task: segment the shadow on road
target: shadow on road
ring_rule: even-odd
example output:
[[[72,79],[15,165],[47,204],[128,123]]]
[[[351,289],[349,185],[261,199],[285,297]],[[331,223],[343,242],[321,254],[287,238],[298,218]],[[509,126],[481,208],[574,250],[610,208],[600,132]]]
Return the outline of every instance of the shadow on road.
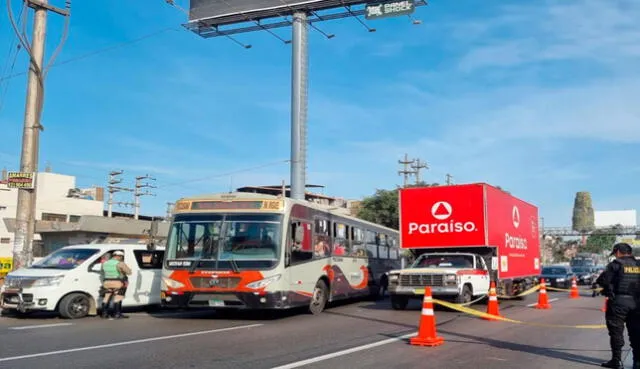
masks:
[[[446,341],[461,343],[466,345],[471,344],[482,344],[501,349],[519,352],[529,353],[540,356],[574,362],[583,364],[598,365],[604,360],[601,358],[596,358],[572,353],[567,351],[591,353],[596,352],[607,352],[610,350],[575,349],[560,349],[536,346],[498,340],[485,337],[482,337],[444,330],[439,330],[439,333],[446,334],[450,336],[466,339],[457,341],[449,339]]]

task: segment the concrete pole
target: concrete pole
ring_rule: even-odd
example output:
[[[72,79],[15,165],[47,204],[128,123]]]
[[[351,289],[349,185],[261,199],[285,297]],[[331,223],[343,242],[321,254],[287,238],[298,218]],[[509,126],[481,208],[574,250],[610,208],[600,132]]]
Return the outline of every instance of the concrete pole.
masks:
[[[38,169],[38,149],[40,122],[40,99],[44,98],[41,94],[43,90],[41,85],[44,77],[42,73],[46,32],[46,25],[47,9],[38,5],[35,9],[31,50],[34,66],[31,62],[29,69],[21,156],[20,171],[28,173],[36,173]],[[33,259],[32,254],[33,238],[35,227],[36,176],[34,174],[34,189],[19,189],[17,206],[15,235],[13,249],[13,271],[31,264]],[[39,3],[46,5],[46,0]]]
[[[292,81],[291,124],[291,198],[304,200],[306,187],[306,156],[308,85],[308,31],[307,14],[303,12],[295,12],[293,16],[292,39]]]

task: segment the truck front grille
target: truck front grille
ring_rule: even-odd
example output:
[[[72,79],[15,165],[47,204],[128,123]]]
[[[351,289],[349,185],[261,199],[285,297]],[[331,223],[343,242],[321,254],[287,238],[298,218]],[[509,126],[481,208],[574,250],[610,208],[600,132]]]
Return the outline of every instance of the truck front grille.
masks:
[[[415,274],[411,275],[401,275],[399,281],[400,286],[414,287],[437,286],[444,286],[444,279],[443,275],[431,274]]]

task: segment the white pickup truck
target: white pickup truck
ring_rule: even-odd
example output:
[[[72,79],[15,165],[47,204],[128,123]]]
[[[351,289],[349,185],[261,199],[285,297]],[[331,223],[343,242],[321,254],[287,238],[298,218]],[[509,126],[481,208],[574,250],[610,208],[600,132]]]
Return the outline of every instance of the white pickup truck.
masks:
[[[490,282],[490,274],[484,259],[479,255],[471,253],[440,252],[436,253],[427,253],[420,255],[412,265],[405,269],[389,271],[388,281],[389,285],[388,289],[391,299],[392,307],[397,310],[404,310],[411,298],[422,298],[425,287],[430,287],[434,298],[453,300],[458,303],[467,303],[478,297],[488,293]]]

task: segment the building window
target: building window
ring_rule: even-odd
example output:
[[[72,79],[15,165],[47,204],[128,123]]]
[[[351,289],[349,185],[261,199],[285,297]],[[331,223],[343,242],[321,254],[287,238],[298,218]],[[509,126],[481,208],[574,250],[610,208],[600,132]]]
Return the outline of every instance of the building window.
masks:
[[[11,240],[10,238],[0,238],[0,244],[9,244]]]
[[[64,214],[44,213],[42,213],[42,218],[40,218],[44,221],[49,221],[66,222],[67,218],[68,217]]]
[[[69,222],[76,223],[80,221],[80,216],[74,215],[70,215],[69,218]]]

